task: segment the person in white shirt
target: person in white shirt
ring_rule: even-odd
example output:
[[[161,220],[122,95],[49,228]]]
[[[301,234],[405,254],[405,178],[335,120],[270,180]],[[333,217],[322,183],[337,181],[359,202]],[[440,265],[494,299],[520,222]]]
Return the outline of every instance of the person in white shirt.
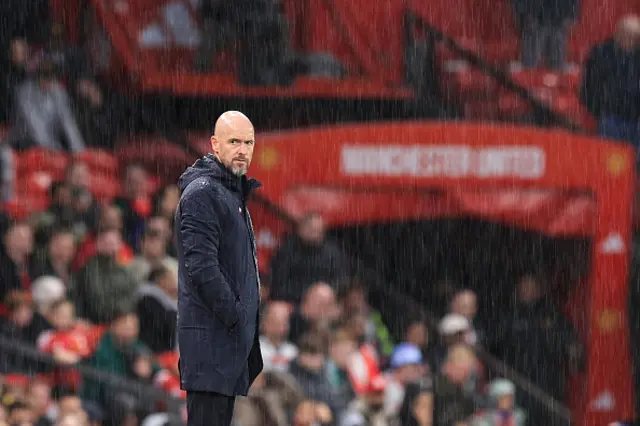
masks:
[[[289,305],[285,302],[274,301],[267,305],[263,314],[263,320],[261,329],[260,344],[265,370],[287,371],[289,364],[298,354],[298,350],[296,346],[286,340],[289,333],[289,320],[291,309]]]

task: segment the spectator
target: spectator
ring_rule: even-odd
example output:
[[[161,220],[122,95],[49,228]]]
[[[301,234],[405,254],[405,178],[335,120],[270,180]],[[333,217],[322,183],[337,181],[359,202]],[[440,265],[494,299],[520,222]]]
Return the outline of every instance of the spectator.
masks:
[[[539,274],[524,274],[517,285],[517,303],[512,312],[504,315],[497,327],[492,346],[504,362],[526,377],[556,400],[562,400],[564,396],[566,376],[570,367],[576,369],[583,352],[575,331],[569,322],[543,294]],[[528,395],[522,395],[522,404],[529,416],[532,424],[551,424],[546,409]]]
[[[333,390],[345,401],[349,401],[355,398],[356,394],[354,387],[354,383],[363,387],[368,385],[370,381],[370,375],[365,362],[355,364],[362,360],[356,359],[358,354],[357,345],[355,340],[351,334],[345,329],[341,329],[334,333],[331,339],[329,347],[329,359],[327,363],[327,372],[329,380]]]
[[[340,313],[340,309],[336,302],[335,293],[329,285],[320,281],[311,286],[306,292],[299,308],[294,311],[290,320],[290,329],[289,340],[297,345],[300,336],[310,331],[320,334],[328,338],[329,328],[339,319]]]
[[[65,228],[57,228],[51,236],[45,249],[36,250],[30,261],[30,277],[36,279],[42,276],[53,276],[61,279],[64,283],[68,283],[71,277],[71,265],[74,258],[76,249],[73,232],[69,229]]]
[[[390,370],[387,376],[387,382],[385,390],[385,412],[390,418],[398,415],[404,398],[406,386],[410,383],[420,379],[426,372],[423,362],[423,358],[420,349],[414,345],[407,343],[400,343],[394,350],[391,356],[390,363]]]
[[[36,81],[27,80],[18,87],[15,100],[16,108],[10,132],[9,139],[13,146],[19,149],[24,149],[34,146],[54,150],[76,152],[84,150],[85,143],[72,112],[70,100],[65,90],[59,82],[59,72],[51,61],[42,61],[38,67]]]
[[[71,189],[67,183],[59,181],[51,184],[49,191],[50,204],[48,209],[37,216],[37,221],[36,225],[37,231],[38,241],[46,242],[56,228],[60,226],[72,228],[75,236],[83,237],[86,229],[82,229],[77,232],[74,223],[74,215],[72,202]]]
[[[27,70],[29,55],[29,47],[25,39],[17,38],[11,41],[9,56],[9,63],[0,88],[0,93],[4,100],[0,112],[0,121],[8,121],[11,117],[11,113],[15,105],[14,95],[16,88],[20,86],[27,78]]]
[[[74,416],[81,420],[80,424],[83,425],[89,423],[89,418],[88,414],[83,407],[83,403],[80,397],[75,393],[64,389],[63,392],[57,395],[58,419],[62,419],[66,416]]]
[[[116,256],[122,242],[118,230],[112,229],[104,229],[99,232],[96,242],[96,253],[80,271],[73,280],[72,293],[75,302],[78,315],[94,323],[100,324],[109,322],[113,320],[115,312],[135,302],[135,295],[138,289],[138,284],[132,276],[125,269],[117,263]]]
[[[469,336],[469,343],[474,345],[482,341],[483,338],[481,330],[477,322],[478,305],[477,296],[472,290],[467,289],[457,292],[453,299],[450,306],[450,312],[465,317],[468,321],[470,325]]]
[[[162,264],[177,263],[176,259],[167,255],[167,247],[170,236],[170,231],[164,218],[158,217],[148,221],[142,238],[140,255],[136,256],[131,263],[127,267],[137,281],[142,282],[149,280],[149,274],[153,269],[162,265]]]
[[[384,376],[377,376],[371,382],[369,388],[364,394],[350,403],[339,424],[341,426],[388,426],[393,423],[384,410],[385,390],[386,380]]]
[[[97,202],[91,193],[91,172],[88,165],[85,162],[76,160],[68,167],[64,182],[70,187],[70,196],[73,215],[71,220],[75,231],[78,235],[83,236],[89,229],[94,229],[99,218],[99,207]]]
[[[421,320],[415,320],[410,322],[404,334],[404,341],[408,343],[412,344],[421,349],[422,353],[426,356],[429,352],[429,332],[427,326],[425,322]]]
[[[544,60],[546,66],[551,69],[560,71],[564,70],[566,63],[566,53],[568,34],[571,25],[578,17],[579,0],[546,0],[542,1],[532,0],[514,0],[514,7],[517,15],[522,25],[522,38],[521,42],[522,48],[522,64],[528,68],[534,68],[538,66],[540,59]]]
[[[271,264],[272,298],[297,303],[301,301],[302,296],[313,283],[320,282],[326,282],[333,285],[348,275],[348,266],[344,255],[336,245],[326,240],[325,235],[325,226],[322,217],[315,212],[306,216],[299,222],[296,235],[290,237],[283,243],[274,255]]]
[[[325,346],[320,336],[312,334],[307,334],[302,336],[299,342],[299,352],[298,356],[290,365],[289,370],[293,377],[296,379],[305,395],[312,400],[326,404],[331,410],[334,418],[338,418],[346,406],[347,401],[343,401],[339,399],[339,395],[333,391],[331,384],[328,379],[326,368]]]
[[[377,350],[384,359],[389,358],[394,346],[389,329],[384,322],[380,313],[371,307],[368,301],[368,295],[367,290],[364,284],[358,281],[353,281],[347,286],[339,289],[338,296],[344,312],[345,317],[350,317],[357,314],[362,315],[366,318],[365,334],[365,340],[375,345]]]
[[[180,191],[178,185],[168,185],[161,189],[156,195],[154,206],[153,216],[163,217],[169,221],[171,230],[173,227],[173,223],[180,196]]]
[[[123,223],[121,210],[117,206],[108,205],[101,208],[98,224],[98,229],[112,229],[116,230],[120,236],[120,240],[122,240],[123,230]],[[77,271],[82,268],[91,257],[95,256],[97,248],[96,245],[96,236],[93,232],[87,235],[79,249],[73,264],[73,270]],[[131,247],[125,243],[121,241],[116,256],[116,260],[119,265],[127,265],[134,257],[133,251]]]
[[[403,402],[400,412],[397,426],[435,426],[437,423],[434,418],[434,395],[432,382],[429,378],[408,385],[405,392],[405,396]]]
[[[157,266],[149,275],[149,283],[142,286],[138,291],[137,310],[141,328],[140,335],[140,340],[155,353],[160,353],[173,350],[177,348],[176,331],[178,288],[178,271],[177,264],[170,264]]]
[[[265,368],[266,370],[287,371],[291,361],[296,358],[298,354],[298,350],[296,346],[287,340],[289,332],[289,328],[290,306],[283,302],[270,302],[265,308],[262,315],[262,323],[260,341],[260,345]]]
[[[470,343],[470,337],[471,327],[469,322],[466,317],[456,314],[449,314],[442,318],[438,325],[439,339],[429,352],[428,360],[431,367],[434,371],[439,370],[445,360],[450,347],[453,345],[462,343],[466,344]]]
[[[28,342],[35,343],[31,339],[30,326],[32,322],[33,312],[27,294],[21,291],[14,291],[9,294],[7,301],[8,317],[0,324],[0,332],[5,338],[24,343]],[[40,367],[38,363],[22,356],[18,353],[3,351],[0,355],[0,372],[9,373],[21,373],[32,374],[38,372]]]
[[[580,97],[583,104],[598,120],[598,131],[601,137],[627,141],[637,148],[640,144],[640,58],[638,47],[640,39],[640,18],[634,15],[627,15],[619,22],[614,37],[592,47],[584,66]]]
[[[102,338],[96,351],[91,358],[90,363],[93,367],[101,371],[112,373],[119,376],[126,377],[133,370],[134,354],[144,350],[144,345],[138,340],[139,326],[138,318],[133,312],[124,310],[117,314],[109,329]],[[120,418],[124,417],[137,405],[137,401],[133,401],[129,396],[114,389],[108,391],[105,384],[91,380],[86,380],[83,393],[88,400],[101,404],[111,414],[117,413]]]
[[[3,235],[2,244],[0,247],[0,302],[4,301],[8,293],[13,290],[24,289],[29,290],[31,282],[28,270],[28,258],[32,250],[33,244],[33,231],[31,226],[26,222],[13,222],[8,226]]]
[[[52,426],[55,418],[56,408],[51,396],[51,387],[45,382],[41,380],[35,380],[30,385],[28,396],[28,401],[31,409],[34,414],[36,419],[35,426]]]
[[[434,375],[435,400],[434,415],[436,422],[436,426],[447,426],[462,423],[467,424],[474,413],[476,408],[474,396],[464,391],[464,385],[468,382],[469,378],[478,368],[477,360],[472,350],[464,345],[455,345],[450,348],[441,371]]]
[[[488,410],[472,422],[472,426],[501,426],[506,424],[516,426],[524,426],[525,422],[525,414],[519,409],[515,407],[515,387],[513,383],[505,379],[497,379],[492,381],[489,387],[489,392],[490,406]]]
[[[67,290],[64,284],[59,278],[50,276],[42,276],[33,282],[31,294],[32,300],[34,304],[34,312],[29,341],[35,343],[40,334],[45,331],[49,330],[53,328],[52,319],[53,314],[52,309],[53,305],[58,301],[66,299]]]
[[[239,398],[236,402],[233,419],[235,424],[242,426],[290,426],[289,416],[302,400],[304,395],[298,384],[290,374],[276,371],[264,371],[256,380],[251,387],[247,398]]]
[[[126,168],[125,177],[123,184],[123,195],[114,200],[114,204],[120,208],[122,213],[124,228],[124,238],[128,245],[137,250],[144,231],[145,223],[146,219],[150,216],[153,207],[149,191],[149,179],[146,171],[142,166],[135,164],[131,164]]]
[[[9,424],[14,425],[33,425],[35,418],[34,414],[26,403],[22,401],[16,401],[8,407],[8,412]]]

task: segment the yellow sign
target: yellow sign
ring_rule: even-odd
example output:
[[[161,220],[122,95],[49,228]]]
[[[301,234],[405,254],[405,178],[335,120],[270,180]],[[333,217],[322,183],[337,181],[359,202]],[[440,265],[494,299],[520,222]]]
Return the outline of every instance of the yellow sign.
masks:
[[[266,170],[270,170],[277,164],[278,158],[277,150],[271,147],[262,148],[258,154],[258,159],[260,167]]]
[[[627,158],[624,154],[618,153],[613,153],[608,157],[606,166],[608,171],[613,175],[616,176],[620,175],[627,167]]]
[[[601,332],[605,333],[609,333],[620,327],[622,322],[622,316],[621,312],[615,310],[609,309],[604,309],[600,314],[598,320],[598,325]]]

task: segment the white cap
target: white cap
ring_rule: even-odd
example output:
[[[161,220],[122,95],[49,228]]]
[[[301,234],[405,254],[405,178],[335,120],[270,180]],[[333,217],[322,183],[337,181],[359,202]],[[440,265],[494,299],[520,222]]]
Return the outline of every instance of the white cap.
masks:
[[[62,280],[54,276],[42,276],[33,281],[31,291],[32,295],[32,299],[37,308],[46,310],[53,303],[64,298],[66,294],[66,288]]]
[[[467,318],[461,315],[457,314],[447,314],[440,322],[438,328],[440,335],[447,336],[462,332],[468,331],[471,327],[471,326]]]

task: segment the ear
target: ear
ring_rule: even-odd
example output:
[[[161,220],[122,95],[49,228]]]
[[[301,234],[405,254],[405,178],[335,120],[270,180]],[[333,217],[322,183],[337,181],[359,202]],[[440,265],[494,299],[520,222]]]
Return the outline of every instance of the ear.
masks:
[[[212,153],[217,156],[219,152],[219,142],[215,135],[210,137],[210,141],[212,150]]]

